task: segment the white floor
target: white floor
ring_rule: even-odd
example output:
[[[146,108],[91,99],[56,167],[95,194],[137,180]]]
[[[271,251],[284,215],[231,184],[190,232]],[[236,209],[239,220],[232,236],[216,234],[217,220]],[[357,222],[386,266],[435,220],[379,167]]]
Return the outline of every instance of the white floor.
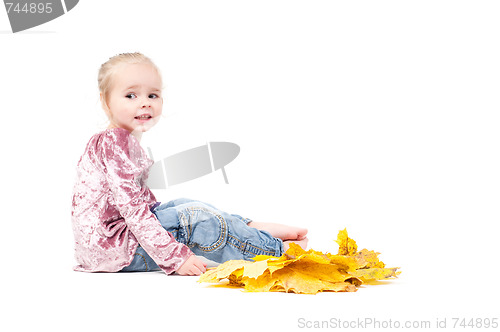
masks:
[[[191,330],[222,331],[263,328],[267,331],[277,330],[302,330],[319,326],[331,329],[343,327],[347,330],[366,329],[376,327],[396,327],[411,323],[410,327],[435,326],[446,320],[447,328],[451,328],[455,322],[454,318],[489,318],[498,317],[498,311],[490,306],[491,298],[498,294],[498,287],[489,284],[482,273],[472,274],[464,284],[454,281],[451,275],[433,275],[432,271],[416,273],[420,267],[405,270],[398,279],[378,285],[361,286],[356,293],[320,293],[316,295],[302,295],[278,293],[248,293],[236,288],[229,288],[197,283],[197,277],[167,276],[161,272],[139,273],[86,273],[74,272],[69,269],[52,274],[21,271],[7,278],[7,283],[3,283],[2,299],[7,308],[1,324],[9,324],[10,328],[4,331],[62,330],[75,331],[136,331],[150,329],[169,331],[185,328]],[[427,273],[428,279],[419,279]]]

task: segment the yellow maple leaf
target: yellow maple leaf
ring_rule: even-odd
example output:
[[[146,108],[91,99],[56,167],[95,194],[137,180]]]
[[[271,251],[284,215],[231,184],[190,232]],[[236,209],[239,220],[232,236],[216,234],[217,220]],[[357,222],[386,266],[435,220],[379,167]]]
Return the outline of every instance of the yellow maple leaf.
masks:
[[[243,276],[243,268],[241,268],[234,271],[229,275],[228,274],[227,278],[229,281],[229,285],[231,286],[244,287],[245,285],[245,283],[241,280],[243,279],[242,274]]]
[[[291,292],[303,294],[314,294],[325,291],[356,291],[356,285],[362,284],[360,279],[347,273],[350,267],[357,263],[352,257],[341,257],[334,259],[328,255],[314,250],[305,251],[297,245],[292,244],[287,252],[280,257],[268,256],[257,256],[255,262],[250,262],[238,260],[225,262],[213,270],[208,271],[200,277],[199,282],[216,282],[227,278],[230,285],[241,286],[252,292],[265,292],[272,291]]]
[[[366,249],[362,249],[361,251],[356,253],[354,257],[360,266],[359,268],[384,268],[386,264],[379,260],[378,256],[380,253],[374,251],[370,251]]]
[[[356,286],[362,282],[357,278],[347,274],[334,273],[335,275],[322,274],[322,277],[315,273],[309,269],[305,269],[299,264],[291,264],[271,274],[268,270],[262,275],[255,279],[248,279],[243,281],[245,290],[252,292],[291,292],[301,294],[316,294],[317,292],[332,291],[338,292],[341,291],[356,291]]]
[[[301,294],[315,294],[324,291],[356,291],[356,287],[353,285],[342,281],[338,282],[332,282],[318,278],[312,274],[307,273],[304,269],[288,267],[287,268],[277,271],[274,275],[278,281],[275,285],[281,286],[285,292],[291,292]],[[277,287],[275,288],[279,290],[281,288]]]
[[[357,245],[355,241],[353,239],[349,238],[346,229],[338,232],[337,240],[334,241],[339,245],[338,254],[339,255],[350,255],[348,256],[354,255],[357,251]]]
[[[379,253],[365,249],[363,249],[357,253],[357,246],[355,241],[348,237],[346,229],[339,232],[336,242],[339,244],[339,255],[332,255],[332,259],[337,259],[340,257],[352,257],[356,262],[356,266],[353,270],[352,267],[355,265],[351,265],[351,269],[348,270],[350,274],[359,278],[364,282],[371,282],[375,280],[380,280],[398,276],[402,272],[397,272],[397,268],[385,268],[385,263],[378,258]]]
[[[229,260],[220,265],[214,269],[210,269],[200,276],[199,282],[209,282],[214,283],[226,278],[232,273],[237,270],[242,268],[246,265],[252,264],[253,262],[242,260]]]
[[[256,278],[263,274],[268,268],[268,265],[266,261],[258,261],[256,262],[251,263],[253,264],[248,264],[243,267],[243,272],[242,277],[252,278]]]
[[[393,277],[397,277],[401,272],[396,270],[399,268],[369,268],[365,269],[360,269],[348,273],[360,279],[364,282],[370,282],[376,280],[380,280],[387,279]]]
[[[286,254],[289,258],[293,258],[298,257],[307,253],[303,248],[296,244],[292,242],[289,244],[289,248],[286,252]]]
[[[269,292],[274,287],[276,282],[276,278],[272,277],[270,271],[266,270],[262,275],[257,278],[253,279],[249,279],[249,278],[244,280],[244,287],[246,291],[253,292]]]
[[[339,232],[336,242],[339,244],[339,254],[335,255],[310,249],[307,251],[292,242],[289,248],[281,257],[261,255],[255,257],[253,262],[240,260],[227,261],[216,268],[206,272],[200,277],[199,282],[218,282],[224,279],[229,279],[229,285],[241,287],[250,292],[290,292],[302,294],[314,294],[327,291],[340,292],[351,292],[356,291],[358,286],[365,282],[395,277],[401,272],[395,271],[399,268],[386,269],[384,263],[378,259],[379,253],[365,249],[358,252],[356,242],[348,237],[346,229]]]
[[[351,256],[335,255],[327,253],[326,255],[330,260],[330,262],[338,265],[342,267],[343,270],[348,271],[353,271],[361,267],[359,263],[355,258]]]

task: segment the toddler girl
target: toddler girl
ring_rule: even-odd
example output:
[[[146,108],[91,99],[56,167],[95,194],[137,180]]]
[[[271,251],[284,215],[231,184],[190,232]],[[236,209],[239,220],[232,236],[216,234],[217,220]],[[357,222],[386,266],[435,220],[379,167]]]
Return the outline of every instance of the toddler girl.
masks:
[[[177,199],[161,205],[145,184],[149,167],[153,164],[139,144],[141,135],[157,123],[162,113],[162,80],[159,70],[150,59],[139,53],[126,53],[112,57],[100,67],[98,78],[101,102],[110,122],[108,128],[92,137],[78,163],[72,203],[72,221],[75,240],[75,256],[78,263],[74,270],[91,272],[142,271],[162,270],[168,274],[175,272],[182,275],[198,275],[206,271],[206,264],[195,255],[200,255],[216,262],[222,262],[232,259],[248,259],[260,254],[279,256],[285,252],[291,240],[305,248],[307,244],[306,229],[270,223],[259,223],[235,214],[226,213],[209,204],[186,199]]]

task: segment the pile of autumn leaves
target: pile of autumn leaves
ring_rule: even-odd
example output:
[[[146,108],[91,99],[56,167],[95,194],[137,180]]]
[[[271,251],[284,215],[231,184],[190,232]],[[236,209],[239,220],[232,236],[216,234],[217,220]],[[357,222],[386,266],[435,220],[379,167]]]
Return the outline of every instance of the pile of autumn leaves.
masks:
[[[216,283],[228,278],[230,286],[238,286],[252,292],[289,292],[305,294],[314,294],[325,291],[344,292],[354,292],[361,284],[398,276],[397,268],[385,268],[385,264],[377,258],[379,253],[365,249],[358,252],[356,242],[348,236],[346,229],[339,232],[336,242],[339,246],[338,255],[311,250],[305,251],[299,246],[292,243],[286,253],[279,257],[262,255],[254,257],[254,261],[234,260],[227,261],[216,268],[208,271],[200,277],[199,282]]]

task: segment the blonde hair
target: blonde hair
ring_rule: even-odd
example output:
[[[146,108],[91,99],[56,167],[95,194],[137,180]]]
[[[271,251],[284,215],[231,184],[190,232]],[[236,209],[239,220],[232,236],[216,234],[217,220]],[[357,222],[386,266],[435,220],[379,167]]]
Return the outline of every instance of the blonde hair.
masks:
[[[112,78],[115,71],[117,67],[121,64],[150,64],[157,72],[161,79],[160,72],[158,68],[151,59],[139,52],[132,53],[122,53],[109,58],[109,60],[102,64],[99,70],[98,75],[98,86],[101,96],[101,100],[103,107],[108,114],[109,108],[107,102],[109,93],[111,89],[112,85]]]

